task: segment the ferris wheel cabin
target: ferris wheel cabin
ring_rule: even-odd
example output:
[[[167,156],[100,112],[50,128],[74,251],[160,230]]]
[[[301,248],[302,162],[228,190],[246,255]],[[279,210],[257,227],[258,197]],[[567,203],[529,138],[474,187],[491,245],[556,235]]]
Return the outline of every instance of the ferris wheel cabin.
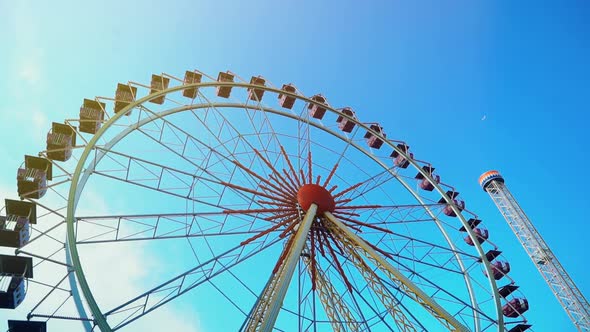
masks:
[[[487,240],[489,237],[489,232],[487,229],[479,228],[473,228],[473,230],[476,235],[478,243],[480,244]],[[470,236],[465,236],[464,240],[468,245],[473,246],[474,246],[474,242]]]
[[[344,132],[348,133],[352,132],[352,131],[355,126],[355,122],[342,115],[339,115],[336,121],[338,124],[339,129],[343,131]],[[353,119],[355,119],[355,114],[351,107],[346,107],[342,109],[341,108],[340,113],[345,115]]]
[[[232,88],[231,86],[218,86],[216,89],[217,96],[224,98],[229,98]],[[228,72],[219,72],[217,81],[220,82],[234,82],[234,75]]]
[[[523,298],[515,298],[506,303],[503,307],[503,314],[507,317],[509,317],[514,318],[519,316],[525,312],[529,309],[528,300]]]
[[[311,116],[317,119],[322,119],[326,111],[326,108],[321,106],[322,105],[323,105],[328,106],[326,98],[322,95],[321,94],[317,94],[313,96],[312,95],[311,100],[312,100],[321,104],[321,105],[318,105],[314,103],[309,103],[308,108],[310,117]]]
[[[8,277],[10,281],[5,289],[0,289],[0,308],[9,309],[15,309],[24,300],[25,294],[25,278],[33,278],[33,269],[32,258],[28,257],[4,255],[0,255],[0,275],[3,279]]]
[[[183,85],[185,85],[201,83],[202,79],[202,74],[192,71],[186,71],[184,76]],[[198,93],[198,88],[193,88],[183,89],[183,96],[188,98],[195,99]]]
[[[0,216],[0,246],[16,248],[20,248],[29,242],[30,234],[30,224],[36,224],[36,205],[29,202],[5,199],[5,206],[6,216]]]
[[[463,211],[465,208],[465,201],[461,200],[455,198],[459,195],[459,192],[453,191],[447,191],[447,196],[451,198],[454,205],[448,204],[447,204],[443,210],[443,213],[448,216],[452,217],[456,217],[457,215],[453,209],[452,208],[453,205],[457,207],[458,211]],[[446,199],[442,198],[437,202],[442,204],[446,203]]]
[[[151,94],[167,89],[169,85],[170,80],[169,78],[158,75],[153,74],[151,79],[150,86],[150,94]],[[164,103],[165,99],[165,95],[162,95],[162,96],[149,100],[149,102],[161,105]]]
[[[378,149],[382,146],[383,142],[383,140],[379,137],[371,132],[372,131],[367,131],[367,132],[364,136],[369,147],[376,149]],[[383,127],[378,124],[375,123],[370,125],[370,129],[378,134],[382,135],[385,139],[386,135],[383,131]]]
[[[258,101],[258,102],[262,101],[262,99],[264,94],[264,90],[262,89],[256,89],[248,88],[248,98],[253,101]],[[253,76],[252,78],[251,76],[250,84],[262,86],[266,86],[266,81],[262,76],[258,76],[258,77]]]
[[[32,321],[24,321],[8,320],[9,332],[47,332],[46,322]]]
[[[415,177],[415,179],[421,180],[419,184],[419,187],[424,190],[429,191],[433,191],[434,187],[434,184],[420,172],[419,171]],[[436,184],[440,183],[440,176],[434,173],[435,168],[430,165],[424,165],[422,168],[424,172],[430,176],[434,181]]]
[[[409,160],[406,158],[396,150],[393,150],[393,151],[390,156],[390,157],[394,158],[394,165],[397,167],[403,168],[407,168],[410,164]],[[409,146],[403,143],[399,143],[401,144],[397,144],[397,147],[410,157],[412,159],[414,158],[414,154],[410,152],[409,151]]]
[[[48,159],[59,161],[66,161],[70,159],[73,148],[76,144],[76,134],[75,132],[76,128],[66,124],[62,124],[53,122],[51,131],[47,135],[46,145],[47,155]]]
[[[137,94],[137,88],[127,84],[118,83],[115,95],[114,112],[119,113],[123,109],[133,102],[134,102]],[[128,116],[132,113],[129,111],[124,115]]]
[[[278,95],[279,103],[283,108],[292,109],[296,99],[294,97],[284,94],[280,94]],[[290,84],[284,84],[281,89],[283,91],[290,93],[296,93],[296,87],[292,84],[288,83]]]
[[[37,157],[27,155],[25,158],[24,168],[19,168],[17,172],[17,187],[19,196],[23,198],[32,198],[37,199],[43,197],[47,190],[47,181],[52,179],[52,164],[48,159]]]
[[[104,120],[105,111],[106,104],[98,101],[88,99],[84,99],[83,104],[80,109],[79,117],[80,117],[79,127],[79,131],[82,132],[92,134],[96,134],[100,128],[102,123]]]

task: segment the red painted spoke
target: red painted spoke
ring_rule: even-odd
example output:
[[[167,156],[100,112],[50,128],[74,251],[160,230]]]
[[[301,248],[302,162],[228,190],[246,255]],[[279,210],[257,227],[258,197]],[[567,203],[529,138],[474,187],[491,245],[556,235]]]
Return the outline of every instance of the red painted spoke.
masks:
[[[282,170],[284,174],[289,181],[292,186],[298,188],[296,187],[300,187],[300,186],[296,184],[296,183],[292,178],[287,171],[287,170],[284,169]]]
[[[337,163],[336,163],[329,174],[324,183],[323,186],[327,188],[327,186],[335,173],[336,169],[337,169],[339,164]]]
[[[343,217],[339,217],[339,219],[346,221],[348,221],[358,225],[370,228],[381,231],[386,233],[393,234],[393,232],[388,229],[387,229],[380,227],[367,223],[356,220],[351,218]]]
[[[296,196],[297,192],[293,187],[289,186],[289,185],[286,181],[282,180],[279,179],[282,178],[279,173],[279,178],[274,174],[270,174],[269,177],[271,179],[281,187],[284,191],[289,193],[293,195],[294,196]]]
[[[353,216],[357,217],[361,215],[360,214],[351,212],[343,211],[334,211],[333,214],[336,215],[342,215]]]
[[[293,208],[294,203],[293,202],[289,203],[285,203],[269,201],[259,200],[258,203],[262,204],[279,206],[289,208]]]
[[[270,232],[274,231],[283,226],[289,222],[289,220],[286,220],[273,226],[263,231],[248,239],[241,242],[241,245],[245,245],[265,235],[270,233]]]
[[[293,230],[295,226],[299,224],[298,222],[293,222],[278,236],[281,238],[283,238],[288,235],[288,233],[292,231]]]
[[[293,209],[290,210],[284,213],[274,215],[274,216],[264,218],[264,220],[271,221],[278,219],[280,219],[292,216],[296,216],[297,214],[297,210]]]
[[[270,189],[263,185],[259,185],[260,188],[273,194],[280,196],[285,199],[290,200],[295,200],[295,197],[292,195],[287,194],[281,191],[282,192],[278,192]]]
[[[364,183],[362,182],[360,182],[356,184],[335,195],[333,197],[334,199],[343,195],[359,187]]]
[[[249,174],[253,176],[257,179],[261,181],[274,189],[278,191],[282,191],[282,188],[279,187],[274,184],[261,176],[257,174],[243,165],[237,161],[234,161],[232,162],[245,171]]]
[[[352,293],[352,286],[345,273],[338,258],[337,258],[336,254],[329,241],[326,241],[326,245],[328,249],[328,251],[333,260],[335,266],[338,271],[342,277],[345,284],[350,293]]]
[[[305,175],[303,170],[301,169],[300,168],[299,172],[303,183],[306,183]]]
[[[292,164],[283,146],[281,144],[280,148],[283,155],[289,167],[289,169],[291,172],[296,181],[297,185],[297,187],[300,187],[302,185]]]
[[[266,158],[256,149],[254,149],[254,151],[258,156],[272,171],[272,175],[269,176],[270,177],[275,174],[280,180],[280,181],[275,180],[276,184],[286,183],[286,178],[285,180],[282,176]],[[293,191],[294,195],[297,191],[296,188],[289,188]]]
[[[285,203],[291,203],[293,202],[285,199],[280,199],[271,195],[266,194],[255,190],[244,187],[229,183],[225,182],[221,182],[221,184],[231,188],[239,190],[267,198],[276,200]]]

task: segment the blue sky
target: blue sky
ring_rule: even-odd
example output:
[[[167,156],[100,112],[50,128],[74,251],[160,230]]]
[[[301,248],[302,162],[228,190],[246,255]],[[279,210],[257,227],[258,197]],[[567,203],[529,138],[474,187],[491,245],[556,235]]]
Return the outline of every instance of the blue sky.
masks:
[[[23,154],[38,152],[50,123],[75,116],[83,98],[112,95],[117,82],[130,80],[146,82],[152,73],[166,72],[180,74],[193,67],[212,74],[229,69],[245,77],[261,74],[276,85],[292,81],[307,94],[324,93],[332,104],[353,107],[366,121],[380,121],[389,136],[409,142],[418,158],[432,162],[445,182],[456,186],[469,207],[485,221],[492,237],[513,265],[511,274],[531,303],[529,318],[537,331],[574,331],[567,318],[486,194],[478,187],[477,176],[489,169],[497,169],[506,177],[506,183],[584,294],[590,294],[590,279],[585,246],[590,229],[585,216],[590,203],[586,190],[586,174],[589,137],[586,129],[590,71],[589,6],[585,1],[485,1],[375,1],[363,5],[350,1],[301,1],[286,3],[265,0],[200,2],[186,1],[101,1],[83,6],[73,1],[40,2],[0,0],[1,80],[2,101],[0,107],[3,137],[15,137],[18,143],[0,146],[5,161],[0,165],[2,188],[15,188],[14,176]]]

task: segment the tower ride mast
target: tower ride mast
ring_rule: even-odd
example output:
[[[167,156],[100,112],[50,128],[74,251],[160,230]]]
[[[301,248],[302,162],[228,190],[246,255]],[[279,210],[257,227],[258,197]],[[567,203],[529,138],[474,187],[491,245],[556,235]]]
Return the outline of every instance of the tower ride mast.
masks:
[[[479,182],[482,187],[490,196],[504,217],[529,256],[578,330],[586,332],[590,330],[590,306],[587,300],[555,256],[505,185],[503,177],[496,171],[488,171],[480,176]]]

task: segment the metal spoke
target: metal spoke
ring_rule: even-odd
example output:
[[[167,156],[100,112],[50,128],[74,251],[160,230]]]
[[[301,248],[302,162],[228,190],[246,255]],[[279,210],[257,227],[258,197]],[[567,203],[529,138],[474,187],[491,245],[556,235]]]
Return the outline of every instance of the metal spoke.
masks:
[[[267,243],[263,242],[251,245],[254,247],[249,253],[243,254],[238,253],[242,246],[238,245],[192,268],[177,276],[166,281],[144,293],[106,312],[104,316],[111,316],[117,313],[128,310],[130,306],[136,306],[141,304],[141,308],[128,317],[112,329],[117,330],[127,325],[171,301],[187,293],[202,284],[211,281],[214,277],[219,275],[279,242],[281,238],[277,238]],[[169,291],[166,296],[155,304],[148,304],[150,297],[158,296],[162,292]]]
[[[406,277],[385,260],[378,253],[344,225],[329,212],[325,212],[324,216],[334,224],[334,231],[343,233],[340,239],[347,239],[352,246],[359,250],[374,264],[384,273],[410,296],[426,309],[448,329],[454,331],[468,331],[468,329],[464,326],[442,307],[413,283],[411,280]]]

